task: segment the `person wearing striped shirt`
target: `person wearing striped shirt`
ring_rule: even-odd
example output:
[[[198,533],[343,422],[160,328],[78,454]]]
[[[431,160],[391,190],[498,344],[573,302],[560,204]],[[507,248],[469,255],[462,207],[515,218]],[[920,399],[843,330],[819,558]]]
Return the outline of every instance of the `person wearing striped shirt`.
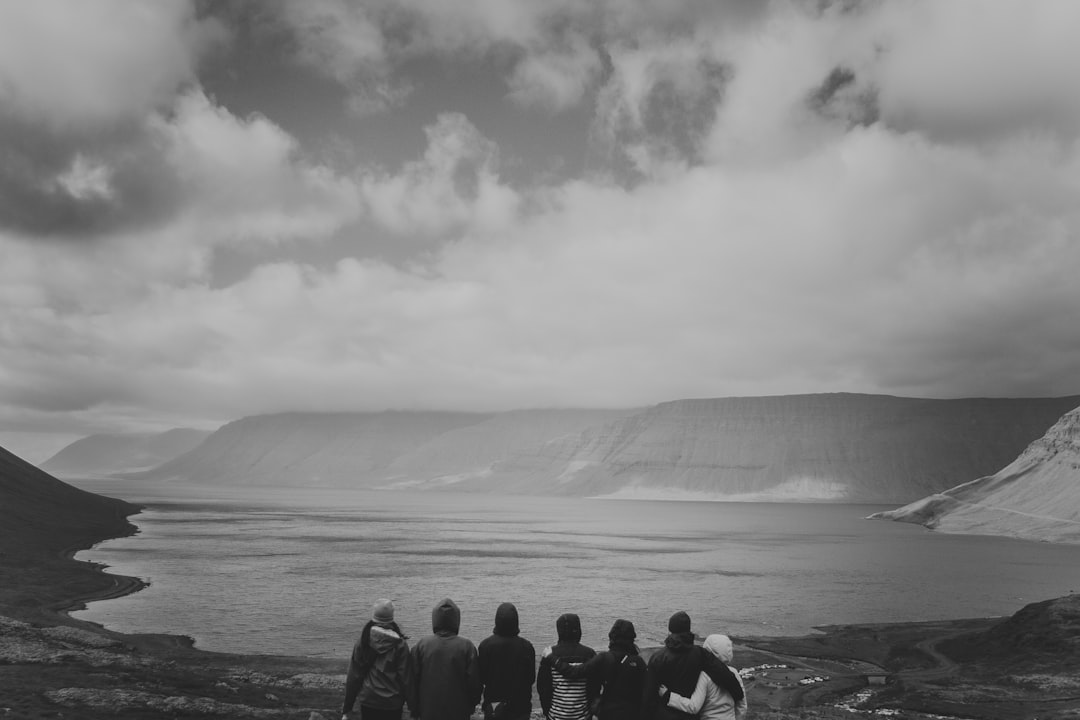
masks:
[[[582,631],[579,616],[568,612],[558,618],[556,625],[559,641],[543,651],[537,675],[537,690],[545,717],[549,720],[589,720],[593,701],[598,697],[599,683],[594,679],[575,679],[567,677],[554,670],[556,661],[564,661],[571,666],[584,663],[597,655],[593,649],[580,643]]]

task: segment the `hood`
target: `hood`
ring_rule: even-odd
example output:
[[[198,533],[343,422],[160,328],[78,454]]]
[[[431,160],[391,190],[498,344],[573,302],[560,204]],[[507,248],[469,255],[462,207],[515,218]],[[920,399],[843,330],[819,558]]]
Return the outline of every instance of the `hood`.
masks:
[[[516,607],[511,603],[507,602],[499,605],[495,617],[495,625],[493,631],[495,635],[510,637],[519,635],[519,617]]]
[[[719,659],[726,664],[731,663],[733,655],[733,646],[732,642],[728,636],[720,634],[714,634],[708,636],[704,642],[704,648]]]
[[[636,636],[636,632],[633,623],[624,619],[617,619],[614,623],[608,635],[609,641],[609,649],[613,651],[621,651],[627,654],[637,654],[637,649],[634,643]]]
[[[680,653],[687,652],[690,648],[694,646],[694,633],[686,632],[688,633],[671,633],[665,640],[664,646],[673,652]]]
[[[370,633],[370,646],[379,654],[383,654],[390,651],[397,645],[402,642],[401,636],[392,629],[376,625],[372,625]]]
[[[565,641],[576,643],[580,642],[582,633],[580,619],[578,615],[572,613],[568,613],[560,616],[557,620],[556,625],[558,636],[560,642]]]
[[[440,633],[457,635],[460,627],[460,610],[451,598],[445,598],[436,605],[432,612],[432,628],[434,633],[438,634]]]

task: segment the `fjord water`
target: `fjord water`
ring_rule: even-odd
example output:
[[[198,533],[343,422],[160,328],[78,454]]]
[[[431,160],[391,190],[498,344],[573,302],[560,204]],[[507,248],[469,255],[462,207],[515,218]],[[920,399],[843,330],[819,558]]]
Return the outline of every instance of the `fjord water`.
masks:
[[[504,600],[518,605],[523,633],[539,647],[555,641],[554,620],[565,611],[581,615],[586,643],[603,648],[611,621],[622,616],[635,622],[642,645],[661,642],[672,611],[688,610],[698,633],[723,632],[739,635],[803,634],[818,625],[960,618],[1010,614],[1025,604],[1080,590],[1080,548],[989,537],[935,534],[919,526],[863,519],[883,507],[863,505],[625,501],[464,494],[326,490],[142,488],[83,482],[80,486],[145,504],[147,510],[131,519],[141,528],[137,536],[109,541],[78,557],[107,564],[112,572],[144,578],[151,586],[131,596],[93,603],[75,616],[127,632],[167,632],[191,636],[205,650],[346,657],[376,598],[394,598],[399,624],[414,639],[430,632],[430,609],[441,597],[450,596],[462,607],[462,634],[477,642],[491,632],[495,608]]]

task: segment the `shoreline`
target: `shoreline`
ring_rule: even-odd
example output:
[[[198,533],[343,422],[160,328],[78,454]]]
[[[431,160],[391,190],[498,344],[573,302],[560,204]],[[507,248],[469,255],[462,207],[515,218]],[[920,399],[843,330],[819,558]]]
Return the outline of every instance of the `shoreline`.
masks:
[[[75,559],[76,554],[109,540],[133,536],[141,530],[129,520],[143,508],[125,503],[132,511],[86,529],[69,529],[59,537],[41,532],[0,543],[0,566],[24,577],[38,573],[47,581],[36,586],[52,595],[30,623],[9,616],[17,609],[0,597],[0,706],[14,710],[16,717],[47,717],[71,711],[88,720],[111,718],[170,718],[185,715],[323,720],[339,717],[347,660],[290,655],[246,654],[201,650],[189,636],[166,634],[127,634],[69,615],[90,603],[123,597],[149,586],[142,578],[108,572],[107,564]],[[997,670],[954,660],[952,644],[961,643],[1002,623],[1002,617],[959,620],[821,625],[805,636],[732,635],[737,647],[735,665],[751,674],[746,683],[754,720],[790,720],[818,716],[830,718],[872,718],[878,710],[914,720],[933,717],[1020,720],[1037,712],[1041,718],[1080,710],[1080,683],[1076,665],[1063,666],[1057,684],[1032,691],[996,674]],[[54,546],[38,567],[13,557],[8,544],[28,559],[66,537],[68,544],[58,550]],[[56,599],[56,591],[84,586],[87,574],[95,580],[92,587]],[[1076,683],[1075,702],[1059,691]]]

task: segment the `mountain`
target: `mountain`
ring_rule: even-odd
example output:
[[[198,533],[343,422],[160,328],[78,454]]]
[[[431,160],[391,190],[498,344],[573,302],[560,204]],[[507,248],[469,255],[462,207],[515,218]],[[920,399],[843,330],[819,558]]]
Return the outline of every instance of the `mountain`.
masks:
[[[1044,432],[1062,413],[1080,403],[1080,398],[926,400],[876,395],[822,394],[772,397],[681,400],[636,410],[528,410],[494,414],[419,412],[334,414],[292,413],[244,418],[222,427],[196,449],[142,475],[148,479],[260,485],[346,485],[368,487],[437,488],[518,493],[761,500],[902,502],[955,485],[957,479],[994,471]]]
[[[479,413],[386,411],[379,413],[288,413],[247,417],[227,424],[214,433],[197,448],[138,476],[150,480],[281,486],[328,485],[368,485],[384,476],[388,468],[395,460],[446,433],[483,422],[493,416]]]
[[[1040,438],[1031,443],[1017,458],[997,472],[928,496],[896,510],[876,514],[872,517],[920,524],[943,532],[1003,535],[1034,540],[1065,542],[1080,542],[1080,408],[1075,408],[1063,416]]]
[[[193,449],[210,436],[211,432],[186,428],[178,428],[158,433],[95,434],[78,440],[68,445],[40,465],[47,472],[70,476],[87,475],[108,475],[152,468]]]
[[[522,492],[650,498],[876,502],[904,501],[953,485],[957,478],[993,471],[1038,436],[1080,398],[931,400],[855,394],[817,394],[787,396],[683,400],[664,403],[573,436],[560,438],[496,465],[488,476],[464,481],[467,489],[497,488]]]

